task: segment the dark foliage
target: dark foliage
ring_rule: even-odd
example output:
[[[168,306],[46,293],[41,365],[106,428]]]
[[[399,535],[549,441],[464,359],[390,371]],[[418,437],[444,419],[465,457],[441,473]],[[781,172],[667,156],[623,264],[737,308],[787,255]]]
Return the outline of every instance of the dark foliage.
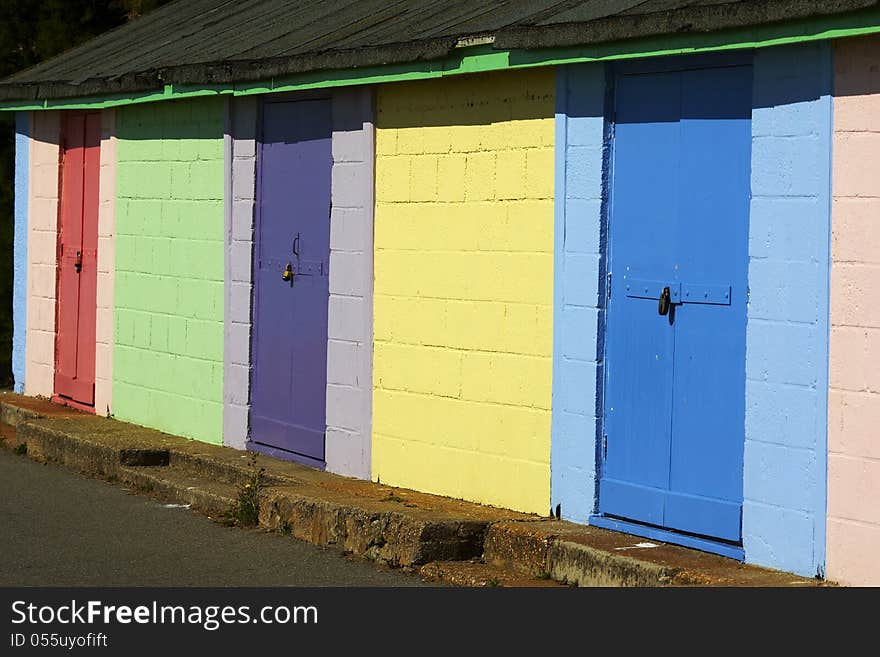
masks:
[[[59,54],[99,34],[164,4],[170,0],[1,0],[0,5],[0,79]],[[12,303],[12,288],[14,149],[14,114],[0,111],[0,388],[11,383]]]

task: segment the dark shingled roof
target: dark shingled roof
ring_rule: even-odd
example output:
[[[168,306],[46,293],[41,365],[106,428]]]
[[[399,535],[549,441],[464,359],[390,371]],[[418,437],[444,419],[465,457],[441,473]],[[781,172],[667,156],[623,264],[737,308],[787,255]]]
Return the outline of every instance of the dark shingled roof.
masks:
[[[495,49],[537,48],[591,44],[665,34],[704,32],[854,11],[877,5],[878,0],[324,0],[177,0],[150,14],[100,36],[64,54],[0,82],[0,101],[101,95],[161,89],[164,84],[226,84],[323,69],[342,69],[434,59],[447,55],[464,37],[493,36]]]

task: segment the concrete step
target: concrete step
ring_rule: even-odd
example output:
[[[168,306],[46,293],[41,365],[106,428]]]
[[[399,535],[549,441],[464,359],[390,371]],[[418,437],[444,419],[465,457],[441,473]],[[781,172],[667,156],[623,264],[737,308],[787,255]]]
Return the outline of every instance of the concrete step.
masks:
[[[196,442],[108,419],[84,415],[74,417],[33,419],[17,424],[17,437],[28,444],[28,453],[33,459],[59,463],[82,472],[146,487],[151,484],[159,491],[214,514],[229,508],[232,497],[215,493],[219,486],[231,492],[255,475],[259,467],[264,469],[260,524],[268,529],[288,532],[296,538],[320,545],[331,546],[392,566],[417,566],[431,561],[468,559],[481,556],[484,535],[492,521],[528,517],[520,514],[337,476],[291,463],[260,456],[255,467],[246,455],[231,449]]]
[[[34,397],[29,397],[4,391],[0,395],[0,423],[15,427],[21,422],[48,417],[82,417],[86,414],[71,408],[52,403],[46,399]]]
[[[11,451],[16,449],[21,443],[18,438],[16,428],[13,426],[8,424],[0,423],[0,444],[2,447]]]
[[[428,563],[419,570],[419,574],[425,579],[429,581],[465,587],[504,587],[557,588],[565,585],[548,578],[539,579],[526,576],[517,571],[487,564],[480,561],[444,561]]]
[[[499,567],[509,568],[530,576],[546,577],[577,586],[635,587],[682,586],[735,586],[808,587],[828,584],[822,581],[740,563],[731,559],[679,546],[662,543],[607,530],[550,519],[530,522],[497,522],[490,527],[484,545],[483,561]]]
[[[90,475],[122,481],[139,490],[190,505],[215,517],[228,516],[242,486],[260,473],[260,526],[318,545],[329,546],[391,566],[425,568],[426,576],[475,586],[501,582],[558,582],[580,586],[653,586],[698,585],[749,586],[816,586],[823,582],[746,565],[722,557],[613,532],[344,477],[289,462],[195,441],[57,406],[46,401],[2,393],[0,397],[0,416],[16,426],[0,431],[1,442],[11,449],[24,442],[31,458],[59,463]]]
[[[158,468],[150,466],[120,468],[118,477],[120,482],[142,493],[148,494],[167,502],[187,505],[215,519],[227,519],[237,499],[237,490],[235,486],[222,482],[208,482],[172,468]]]

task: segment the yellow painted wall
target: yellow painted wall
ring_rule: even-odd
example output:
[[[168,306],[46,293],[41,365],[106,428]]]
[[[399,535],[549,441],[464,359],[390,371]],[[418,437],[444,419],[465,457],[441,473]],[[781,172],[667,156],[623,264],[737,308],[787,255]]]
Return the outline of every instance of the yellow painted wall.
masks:
[[[379,88],[377,109],[374,321],[373,478],[384,483],[545,515],[550,507],[550,427],[553,278],[554,71],[541,69],[388,85]]]

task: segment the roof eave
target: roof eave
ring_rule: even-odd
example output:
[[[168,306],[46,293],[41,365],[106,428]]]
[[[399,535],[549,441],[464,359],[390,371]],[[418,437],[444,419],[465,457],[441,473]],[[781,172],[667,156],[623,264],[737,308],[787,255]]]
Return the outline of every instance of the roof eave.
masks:
[[[640,15],[611,17],[583,23],[570,23],[542,26],[527,26],[503,29],[497,33],[494,46],[500,49],[533,49],[577,46],[686,33],[708,33],[860,11],[880,4],[880,0],[838,0],[818,5],[810,0],[779,0],[771,3],[764,0],[748,0],[742,3],[704,6]]]
[[[213,62],[163,67],[112,78],[93,78],[74,83],[64,81],[24,83],[16,82],[0,83],[0,101],[33,101],[143,92],[160,89],[165,85],[226,85],[238,82],[252,82],[279,77],[323,70],[336,70],[440,60],[445,57],[455,48],[459,37],[451,37],[353,50],[297,55],[291,57]]]
[[[703,41],[718,33],[718,44],[735,41],[739,34],[752,30],[785,32],[787,23],[804,32],[804,37],[815,38],[817,32],[829,25],[843,26],[844,32],[867,22],[871,24],[866,31],[876,32],[880,27],[876,8],[880,0],[838,0],[818,8],[808,0],[781,0],[772,4],[748,0],[738,5],[722,5],[659,13],[637,17],[624,16],[582,23],[505,29],[493,34],[476,35],[486,43],[477,47],[501,54],[514,52],[527,53],[532,65],[541,65],[544,54],[548,63],[553,63],[554,51],[607,49],[621,43],[621,49],[639,53],[638,44],[660,39]],[[332,51],[277,58],[212,62],[163,67],[110,78],[96,78],[79,81],[0,82],[0,108],[13,109],[18,105],[85,98],[115,97],[155,92],[172,87],[232,88],[237,84],[247,85],[294,76],[346,75],[349,84],[357,84],[357,70],[412,65],[413,70],[436,67],[439,71],[455,52],[466,52],[461,34],[452,37],[340,51]]]

